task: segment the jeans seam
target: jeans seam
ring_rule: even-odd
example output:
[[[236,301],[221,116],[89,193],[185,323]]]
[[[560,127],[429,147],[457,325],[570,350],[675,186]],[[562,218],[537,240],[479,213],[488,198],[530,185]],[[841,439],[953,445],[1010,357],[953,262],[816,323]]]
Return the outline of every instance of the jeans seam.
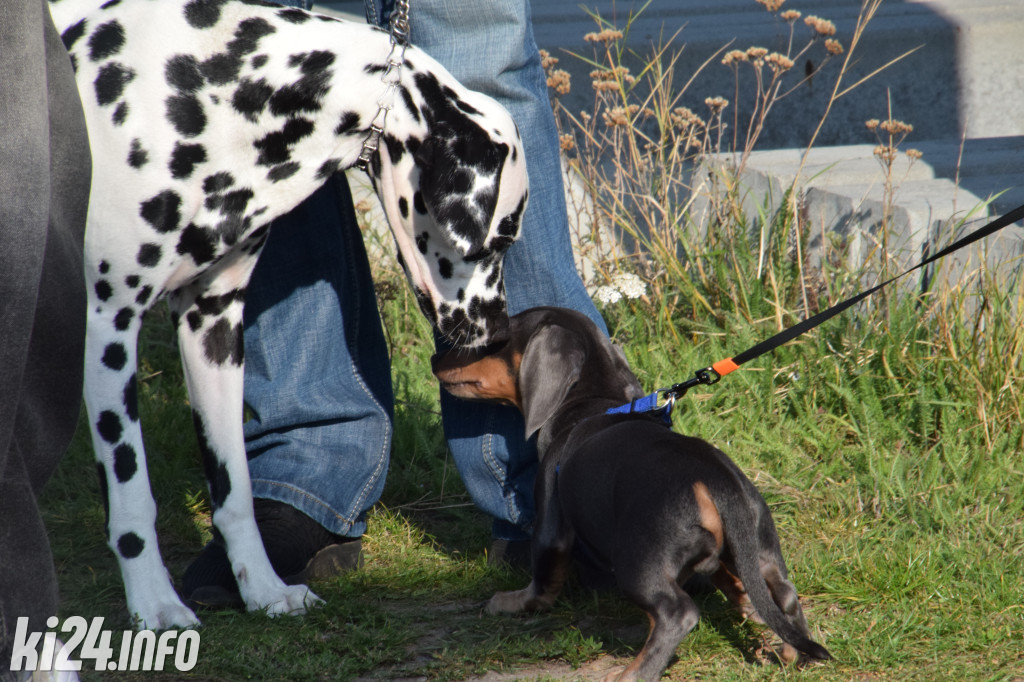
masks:
[[[493,413],[489,413],[488,418],[488,431],[483,438],[483,457],[487,463],[489,471],[499,485],[502,492],[502,496],[508,515],[508,521],[512,524],[518,526],[521,518],[521,514],[516,503],[516,491],[509,488],[509,481],[501,462],[495,454],[493,444],[495,440],[493,433]]]
[[[351,359],[350,372],[360,388],[383,417],[388,425],[384,428],[377,464],[372,476],[368,478],[359,494],[355,498],[349,510],[362,509],[382,471],[386,466],[391,440],[390,418],[388,412],[365,383],[358,370],[360,356],[358,346],[355,341],[349,341],[348,346]],[[355,310],[355,316],[353,320],[353,339],[358,339],[362,317],[363,306],[359,296],[355,296],[353,303]],[[350,231],[345,230],[344,235],[347,265],[351,274],[356,271]]]

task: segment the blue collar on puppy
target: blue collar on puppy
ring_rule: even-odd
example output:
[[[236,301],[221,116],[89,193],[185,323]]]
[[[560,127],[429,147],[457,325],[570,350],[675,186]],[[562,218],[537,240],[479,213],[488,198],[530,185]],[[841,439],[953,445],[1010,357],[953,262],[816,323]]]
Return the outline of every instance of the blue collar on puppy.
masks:
[[[667,427],[672,425],[671,413],[675,403],[675,397],[671,395],[666,395],[665,391],[657,391],[620,406],[608,409],[606,414],[647,414],[660,417]]]

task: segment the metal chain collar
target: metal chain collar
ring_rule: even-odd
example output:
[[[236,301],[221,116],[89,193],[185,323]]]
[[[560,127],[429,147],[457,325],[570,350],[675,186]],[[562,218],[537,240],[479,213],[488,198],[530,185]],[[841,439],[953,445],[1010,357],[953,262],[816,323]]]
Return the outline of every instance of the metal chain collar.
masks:
[[[391,48],[387,57],[387,64],[381,76],[381,81],[385,86],[384,92],[377,101],[378,111],[371,122],[370,131],[363,143],[361,151],[355,165],[365,172],[370,173],[370,160],[378,150],[388,114],[394,106],[395,93],[400,82],[400,74],[409,42],[410,29],[409,18],[409,0],[396,0],[396,10],[392,14],[389,28]]]

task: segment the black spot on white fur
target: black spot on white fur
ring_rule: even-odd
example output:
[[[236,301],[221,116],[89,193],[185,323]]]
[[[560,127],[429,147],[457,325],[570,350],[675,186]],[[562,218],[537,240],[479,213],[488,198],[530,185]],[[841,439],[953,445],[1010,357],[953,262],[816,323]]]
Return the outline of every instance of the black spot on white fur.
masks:
[[[183,144],[178,142],[173,150],[169,164],[169,169],[173,178],[178,179],[185,179],[190,177],[195,170],[196,166],[206,161],[208,157],[204,146],[197,144]]]
[[[271,97],[269,101],[270,112],[277,116],[292,116],[299,113],[315,113],[321,110],[320,100],[328,93],[331,74],[330,66],[335,62],[336,57],[333,53],[321,50],[294,55],[289,59],[289,67],[298,67],[302,75],[296,82],[280,87]]]
[[[141,306],[145,306],[148,302],[152,294],[153,288],[149,285],[144,285],[139,291],[137,295],[135,300],[137,304]]]
[[[107,443],[116,444],[120,439],[123,432],[123,426],[120,418],[115,412],[108,410],[104,410],[100,415],[96,425],[97,432]]]
[[[254,147],[258,150],[259,154],[257,161],[258,165],[272,166],[291,160],[291,147],[304,138],[312,134],[315,129],[313,121],[307,118],[291,118],[286,121],[281,129],[267,134],[254,142]]]
[[[127,361],[127,354],[123,344],[119,342],[114,342],[106,345],[102,358],[102,363],[107,367],[115,371],[119,371],[124,368]]]
[[[120,126],[126,121],[129,111],[129,107],[127,103],[121,100],[116,106],[111,116],[112,122],[116,125]]]
[[[137,377],[134,372],[126,383],[123,391],[123,395],[122,399],[126,414],[132,422],[138,421],[138,402]]]
[[[134,311],[130,308],[125,307],[119,310],[115,317],[115,328],[119,331],[124,331],[129,327],[134,317]]]
[[[221,8],[225,4],[227,0],[193,0],[185,6],[185,17],[187,22],[193,27],[199,29],[205,29],[210,28],[215,25],[219,21]]]
[[[207,123],[207,118],[202,105],[198,98],[191,94],[181,94],[168,97],[165,103],[167,120],[171,123],[177,132],[185,137],[196,137],[204,131]]]
[[[162,250],[159,244],[145,243],[140,245],[137,255],[137,262],[144,267],[155,267],[160,261],[162,254]]]
[[[107,301],[113,294],[112,288],[109,282],[105,280],[98,280],[95,285],[94,288],[97,298],[102,301]]]
[[[221,457],[213,451],[206,434],[206,430],[201,415],[193,409],[193,417],[199,450],[209,488],[211,500],[211,510],[215,511],[222,507],[231,490],[231,482],[226,466]]]
[[[177,193],[171,190],[164,190],[155,196],[143,202],[140,206],[140,216],[152,227],[158,232],[165,233],[172,232],[178,228],[181,217],[181,198]]]
[[[84,19],[67,28],[61,35],[61,39],[66,49],[70,51],[78,40],[85,35],[86,29],[86,22]]]
[[[138,470],[136,451],[130,445],[122,443],[115,448],[113,453],[114,457],[114,472],[118,482],[124,483],[130,480]]]
[[[266,176],[273,182],[280,182],[291,177],[300,170],[301,166],[298,162],[290,161],[273,167]]]
[[[251,54],[257,50],[259,41],[262,37],[276,32],[275,28],[263,18],[256,17],[243,20],[236,29],[233,40],[227,43],[225,51],[212,56],[201,64],[201,70],[206,79],[213,85],[223,85],[237,80],[246,56]]]
[[[359,117],[357,113],[353,112],[346,112],[341,118],[334,131],[335,135],[339,136],[347,134],[357,129],[359,125]]]
[[[102,106],[113,104],[122,96],[125,86],[135,78],[135,71],[119,63],[113,62],[105,65],[101,68],[94,82],[94,88],[97,102]]]
[[[90,60],[94,62],[100,62],[119,53],[124,46],[125,36],[123,27],[116,21],[110,21],[99,26],[90,37],[88,43]]]
[[[206,359],[212,364],[221,365],[229,362],[235,365],[241,365],[244,354],[244,341],[241,324],[232,326],[226,319],[221,318],[204,333],[203,340],[203,346]]]
[[[265,109],[271,97],[274,93],[274,88],[264,79],[253,80],[248,78],[243,78],[233,94],[231,102],[234,109],[250,121],[255,122]]]
[[[278,11],[278,16],[291,23],[298,24],[304,24],[312,18],[308,13],[296,8],[289,8]]]
[[[323,163],[317,171],[316,175],[317,179],[325,180],[335,173],[341,170],[341,162],[336,159],[332,159]]]
[[[143,167],[148,162],[149,158],[148,152],[142,147],[140,140],[136,138],[132,142],[130,151],[127,160],[129,165],[134,168],[139,169]]]
[[[167,61],[165,68],[165,79],[174,89],[180,92],[194,94],[202,88],[205,82],[205,78],[201,72],[199,63],[193,55],[176,55]]]
[[[230,173],[226,172],[219,172],[205,178],[203,182],[203,191],[207,194],[212,194],[220,192],[234,184],[234,180]]]
[[[437,259],[438,264],[439,274],[443,279],[448,280],[452,278],[453,274],[453,264],[449,259],[442,257]]]
[[[210,262],[215,258],[218,239],[216,233],[211,229],[189,224],[181,233],[176,250],[180,255],[189,255],[198,266]]]
[[[129,559],[138,557],[144,549],[145,543],[143,539],[133,532],[128,532],[119,537],[117,543],[118,550],[122,557]]]

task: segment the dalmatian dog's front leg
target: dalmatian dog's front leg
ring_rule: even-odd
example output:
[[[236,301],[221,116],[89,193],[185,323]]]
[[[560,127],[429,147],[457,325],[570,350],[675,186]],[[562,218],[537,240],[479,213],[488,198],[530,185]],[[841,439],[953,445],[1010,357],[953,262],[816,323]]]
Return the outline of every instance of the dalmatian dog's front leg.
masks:
[[[244,285],[228,272],[226,289],[220,279],[200,288],[203,294],[192,296],[187,288],[171,294],[170,304],[177,317],[179,344],[203,464],[209,487],[213,524],[222,536],[239,590],[248,610],[264,610],[270,615],[301,615],[310,606],[323,601],[304,585],[288,586],[277,576],[268,559],[253,514],[253,502],[242,427],[243,385],[243,353],[242,320]]]
[[[194,613],[183,604],[174,589],[160,554],[155,528],[156,504],[151,492],[138,413],[136,383],[137,339],[141,317],[128,306],[104,306],[94,292],[90,297],[89,318],[86,348],[85,398],[107,511],[107,541],[117,557],[123,577],[128,608],[138,628],[155,630],[190,627],[200,624]]]

